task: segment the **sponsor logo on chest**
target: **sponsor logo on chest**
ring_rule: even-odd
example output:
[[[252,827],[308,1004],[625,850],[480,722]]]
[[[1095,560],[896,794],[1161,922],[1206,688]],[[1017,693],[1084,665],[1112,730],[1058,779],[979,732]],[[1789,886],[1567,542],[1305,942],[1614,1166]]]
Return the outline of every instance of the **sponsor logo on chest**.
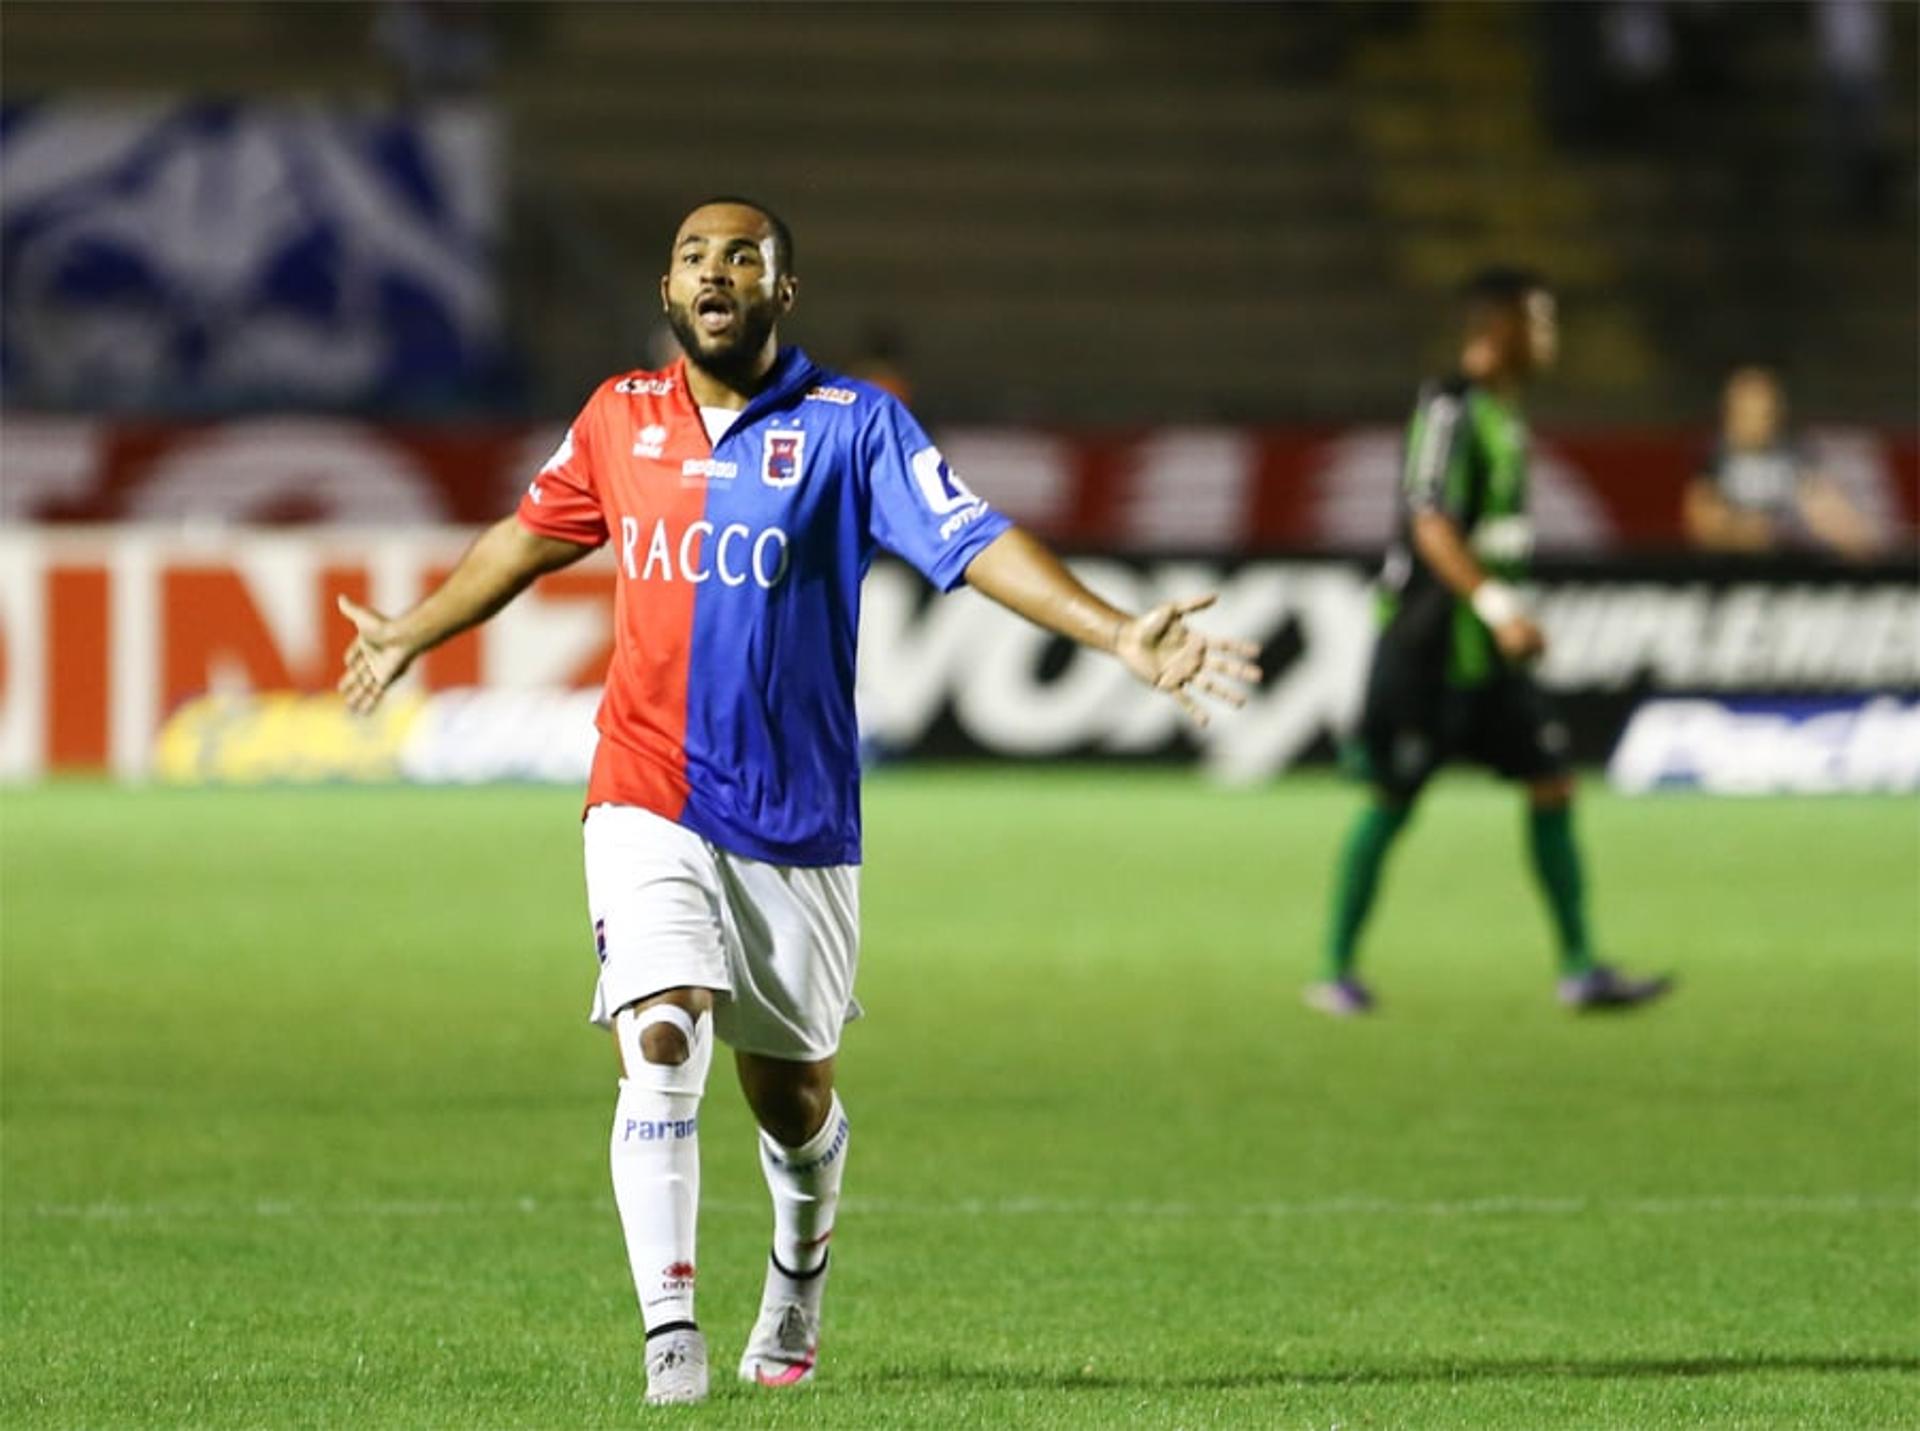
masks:
[[[619,562],[626,579],[643,582],[684,582],[697,586],[713,581],[730,588],[752,586],[767,592],[781,585],[789,571],[791,542],[787,531],[777,526],[756,527],[738,521],[721,524],[702,518],[680,526],[658,517],[647,527],[639,517],[620,517]]]

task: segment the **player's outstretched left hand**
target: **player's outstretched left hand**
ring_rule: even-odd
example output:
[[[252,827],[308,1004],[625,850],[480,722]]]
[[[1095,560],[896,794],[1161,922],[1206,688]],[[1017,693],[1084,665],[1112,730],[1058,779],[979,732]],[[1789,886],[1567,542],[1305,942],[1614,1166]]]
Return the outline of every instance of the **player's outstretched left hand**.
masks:
[[[1248,697],[1245,687],[1259,683],[1262,673],[1255,661],[1260,647],[1246,640],[1208,636],[1187,626],[1183,619],[1214,604],[1217,595],[1211,594],[1163,604],[1122,625],[1114,653],[1141,682],[1172,695],[1197,726],[1204,727],[1210,717],[1196,697],[1204,695],[1235,709],[1245,705]]]

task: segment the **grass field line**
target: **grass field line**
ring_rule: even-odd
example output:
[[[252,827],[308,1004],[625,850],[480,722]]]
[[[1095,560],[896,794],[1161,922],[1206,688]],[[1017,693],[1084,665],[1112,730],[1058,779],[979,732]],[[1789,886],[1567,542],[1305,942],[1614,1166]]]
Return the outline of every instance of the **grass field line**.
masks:
[[[1418,1200],[1358,1195],[1317,1199],[1211,1203],[1201,1202],[1018,1196],[945,1200],[847,1196],[841,1207],[847,1216],[946,1218],[1103,1217],[1132,1219],[1440,1218],[1592,1216],[1662,1217],[1735,1213],[1822,1216],[1920,1212],[1920,1193],[1830,1193],[1826,1194],[1698,1194],[1625,1198],[1499,1194],[1460,1199]],[[496,1199],[262,1199],[230,1201],[151,1200],[32,1204],[23,1211],[34,1219],[107,1223],[157,1220],[353,1218],[422,1219],[575,1213],[606,1210],[608,1199],[521,1197]],[[763,1199],[703,1199],[703,1210],[724,1215],[766,1213]]]

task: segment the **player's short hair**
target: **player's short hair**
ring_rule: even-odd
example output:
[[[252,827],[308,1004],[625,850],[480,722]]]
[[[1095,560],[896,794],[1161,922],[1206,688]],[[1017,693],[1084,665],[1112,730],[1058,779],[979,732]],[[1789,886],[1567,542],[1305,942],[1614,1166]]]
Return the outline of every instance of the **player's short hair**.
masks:
[[[1494,307],[1511,307],[1521,305],[1530,293],[1552,291],[1546,277],[1537,270],[1519,265],[1497,264],[1481,268],[1467,278],[1459,287],[1459,298],[1470,313]]]
[[[738,195],[727,194],[706,198],[691,206],[686,212],[690,214],[700,208],[717,205],[731,205],[752,209],[765,218],[772,232],[775,248],[775,262],[780,274],[793,274],[796,250],[791,230],[783,218],[765,204],[755,199]]]

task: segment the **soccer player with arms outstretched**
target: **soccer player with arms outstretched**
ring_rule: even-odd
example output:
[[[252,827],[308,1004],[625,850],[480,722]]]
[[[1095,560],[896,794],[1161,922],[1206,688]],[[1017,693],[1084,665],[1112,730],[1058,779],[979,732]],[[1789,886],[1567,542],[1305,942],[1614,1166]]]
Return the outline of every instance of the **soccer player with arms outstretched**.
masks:
[[[1366,1014],[1376,1001],[1355,973],[1359,936],[1375,898],[1383,865],[1427,781],[1447,759],[1466,756],[1525,786],[1531,861],[1559,936],[1560,1001],[1576,1009],[1628,1009],[1664,995],[1670,980],[1630,978],[1594,958],[1585,911],[1583,868],[1570,817],[1574,783],[1566,763],[1566,735],[1528,671],[1546,643],[1515,586],[1533,545],[1527,511],[1529,433],[1519,405],[1527,380],[1554,362],[1559,344],[1555,299],[1541,277],[1517,268],[1491,268],[1465,286],[1466,328],[1458,374],[1423,389],[1409,429],[1397,535],[1380,579],[1382,625],[1370,670],[1357,740],[1372,794],[1340,853],[1322,980],[1306,989],[1309,1006],[1339,1016]]]
[[[826,372],[776,334],[797,292],[791,233],[765,206],[729,197],[695,207],[674,236],[661,302],[685,356],[671,368],[611,378],[594,394],[512,515],[483,533],[442,585],[398,617],[340,603],[357,628],[340,685],[352,708],[367,711],[421,653],[493,615],[537,577],[611,544],[617,561],[614,644],[583,821],[588,902],[600,967],[591,1017],[612,1032],[623,1068],[610,1143],[613,1190],[645,1327],[649,1402],[698,1402],[708,1393],[707,1347],[694,1317],[698,1110],[716,1037],[732,1046],[741,1087],[757,1121],[775,1223],[763,1301],[738,1371],[750,1383],[796,1385],[814,1375],[828,1250],[848,1149],[848,1119],[833,1086],[841,1026],[851,1015],[858,944],[859,760],[853,691],[860,584],[877,548],[901,555],[943,591],[965,583],[1041,627],[1106,652],[1203,722],[1202,695],[1236,706],[1258,674],[1251,643],[1205,637],[1185,624],[1210,596],[1127,615],[1094,596],[1045,547],[970,492],[902,404],[877,388]]]

